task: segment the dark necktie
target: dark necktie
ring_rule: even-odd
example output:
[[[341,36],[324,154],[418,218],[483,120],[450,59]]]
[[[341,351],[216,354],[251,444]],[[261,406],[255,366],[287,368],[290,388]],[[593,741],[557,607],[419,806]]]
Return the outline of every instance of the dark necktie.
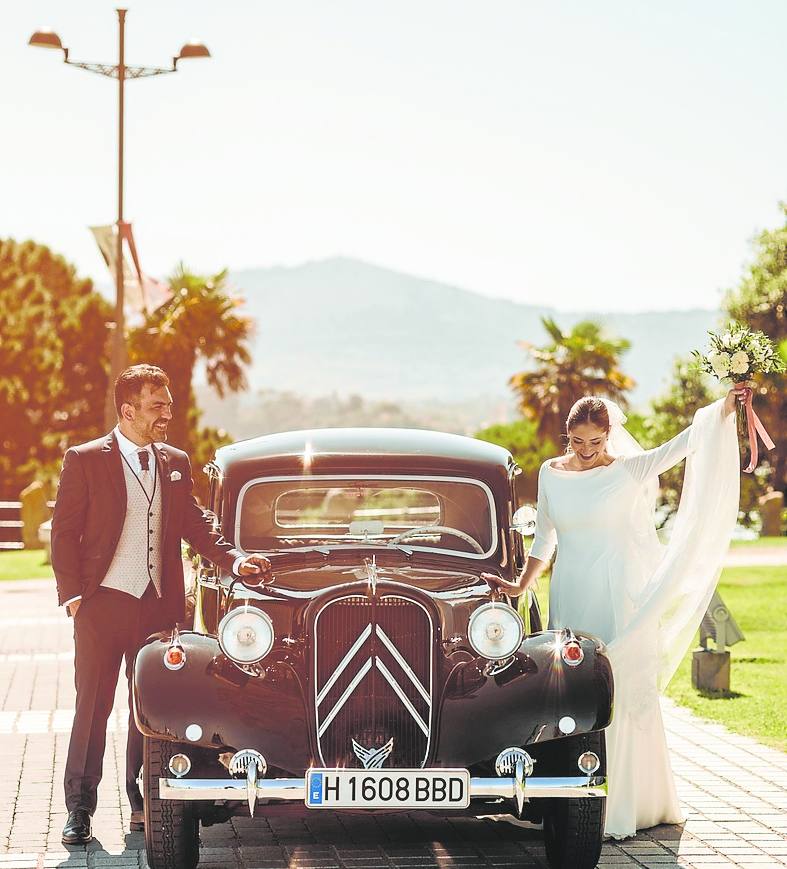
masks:
[[[140,480],[149,499],[152,496],[153,482],[150,465],[150,456],[148,450],[140,450],[138,453],[138,457],[140,462],[141,470]]]

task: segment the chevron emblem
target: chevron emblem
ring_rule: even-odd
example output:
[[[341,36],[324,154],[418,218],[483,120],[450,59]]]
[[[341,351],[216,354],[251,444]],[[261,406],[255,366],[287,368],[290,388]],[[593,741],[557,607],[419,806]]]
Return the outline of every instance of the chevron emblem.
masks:
[[[361,745],[354,739],[352,739],[352,744],[354,752],[361,762],[364,769],[377,769],[381,768],[390,755],[393,749],[394,740],[391,738],[381,748],[366,748]]]

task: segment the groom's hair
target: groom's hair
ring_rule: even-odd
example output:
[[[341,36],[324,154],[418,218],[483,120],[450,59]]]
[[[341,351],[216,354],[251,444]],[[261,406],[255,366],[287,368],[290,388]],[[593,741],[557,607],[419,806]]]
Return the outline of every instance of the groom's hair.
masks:
[[[602,399],[592,396],[585,396],[575,402],[570,411],[566,420],[566,431],[569,432],[578,425],[588,423],[608,432],[610,428],[610,421],[607,407]]]
[[[114,386],[114,400],[117,413],[120,417],[122,404],[129,403],[135,407],[139,407],[140,398],[143,386],[148,384],[156,388],[168,386],[170,381],[166,373],[159,367],[144,363],[132,366],[124,370],[117,379]]]

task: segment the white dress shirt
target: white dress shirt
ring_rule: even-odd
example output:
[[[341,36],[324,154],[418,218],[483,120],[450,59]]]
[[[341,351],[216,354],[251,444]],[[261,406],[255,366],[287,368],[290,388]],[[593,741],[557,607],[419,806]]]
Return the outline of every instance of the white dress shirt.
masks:
[[[117,441],[120,452],[123,457],[129,464],[134,473],[138,475],[143,471],[138,453],[145,450],[149,456],[149,472],[152,473],[152,479],[155,480],[157,470],[156,463],[156,459],[151,443],[141,447],[130,440],[120,431],[119,427],[116,426],[113,433]]]

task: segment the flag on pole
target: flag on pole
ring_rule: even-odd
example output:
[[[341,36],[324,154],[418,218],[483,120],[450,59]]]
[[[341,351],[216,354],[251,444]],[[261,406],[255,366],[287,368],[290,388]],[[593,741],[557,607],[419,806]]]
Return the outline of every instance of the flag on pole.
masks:
[[[131,256],[133,271],[124,252],[123,257],[124,291],[124,310],[128,323],[133,327],[141,324],[145,318],[172,297],[173,293],[169,285],[150,277],[142,272],[130,222],[122,222],[120,226],[121,238]],[[114,280],[116,276],[117,242],[117,224],[90,227],[103,258]]]

